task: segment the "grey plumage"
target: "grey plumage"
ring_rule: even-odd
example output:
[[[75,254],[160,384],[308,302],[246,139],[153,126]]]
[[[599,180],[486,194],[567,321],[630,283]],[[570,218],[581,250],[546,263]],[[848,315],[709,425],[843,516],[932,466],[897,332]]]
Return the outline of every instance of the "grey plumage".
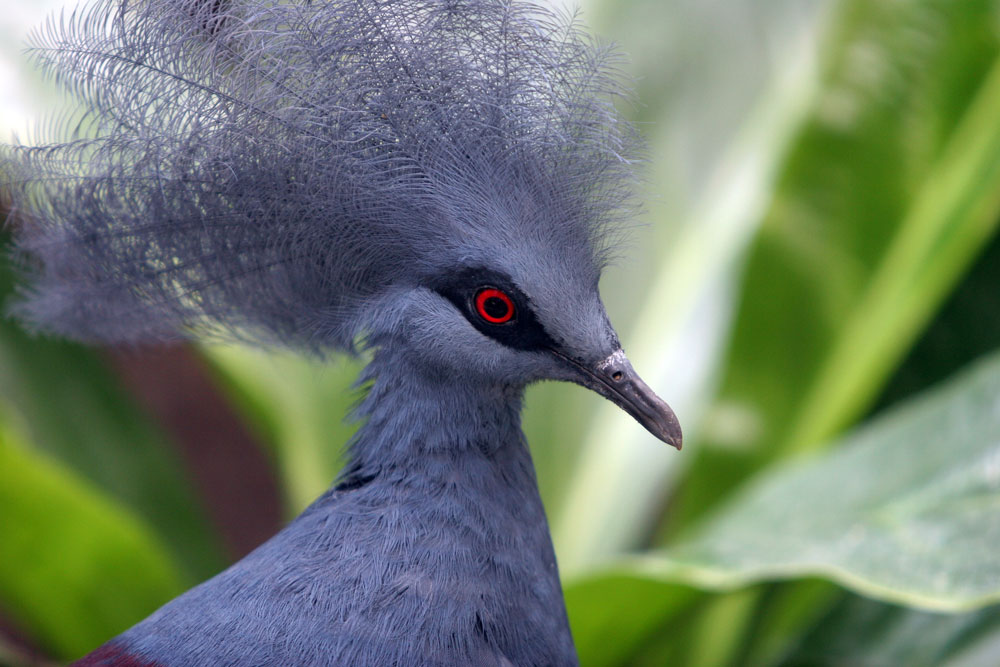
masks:
[[[12,150],[24,183],[14,198],[32,219],[19,242],[39,272],[19,312],[29,321],[48,330],[88,340],[132,341],[184,337],[195,331],[311,348],[347,348],[364,326],[363,306],[395,284],[413,285],[483,249],[483,238],[544,236],[598,271],[628,193],[637,143],[632,129],[616,115],[612,99],[621,93],[612,50],[598,46],[572,22],[521,0],[335,0],[331,2],[143,1],[102,0],[67,19],[54,19],[34,37],[33,57],[85,102],[81,116],[55,123],[32,147]]]
[[[379,378],[363,409],[369,418],[355,443],[364,449],[339,487],[330,490],[276,537],[222,574],[179,597],[117,640],[135,655],[167,665],[363,665],[508,667],[512,665],[571,665],[576,663],[552,548],[528,450],[517,428],[521,392],[494,388],[472,393],[467,384],[413,373],[404,355],[380,352],[371,369]],[[426,413],[479,415],[474,424],[420,418]]]
[[[572,21],[520,0],[357,0],[253,2],[238,0],[101,0],[68,20],[51,22],[36,38],[35,57],[85,101],[81,117],[54,124],[42,146],[8,148],[16,172],[13,199],[26,218],[16,237],[29,280],[15,312],[40,329],[88,340],[129,342],[215,335],[314,351],[351,350],[360,337],[375,353],[362,379],[369,385],[348,466],[333,488],[277,536],[231,568],[176,599],[79,663],[146,665],[573,665],[576,661],[548,529],[519,419],[524,387],[543,378],[577,382],[616,402],[662,440],[680,448],[681,433],[673,412],[639,379],[625,357],[597,292],[600,273],[630,207],[637,135],[614,110],[621,93],[613,51],[593,43]]]

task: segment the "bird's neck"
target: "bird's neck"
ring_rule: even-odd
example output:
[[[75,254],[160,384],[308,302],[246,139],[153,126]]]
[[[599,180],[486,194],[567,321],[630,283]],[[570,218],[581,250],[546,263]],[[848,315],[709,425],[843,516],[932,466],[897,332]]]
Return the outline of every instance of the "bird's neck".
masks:
[[[498,387],[413,366],[406,356],[382,349],[365,373],[373,385],[359,410],[368,418],[352,444],[352,460],[338,487],[365,510],[351,510],[352,522],[377,521],[356,530],[371,547],[356,542],[355,548],[367,549],[369,563],[376,572],[397,572],[404,580],[428,582],[406,614],[430,623],[442,637],[465,637],[484,654],[476,658],[471,653],[459,664],[534,664],[571,665],[576,663],[551,540],[528,448],[520,428],[521,388]],[[380,580],[365,585],[373,591],[394,583]]]
[[[366,369],[363,380],[372,384],[357,413],[366,421],[351,444],[349,474],[373,475],[380,470],[419,468],[425,459],[442,457],[458,462],[469,457],[488,458],[505,449],[518,450],[530,462],[520,425],[523,388],[496,385],[426,367],[410,360],[405,352],[382,348]]]

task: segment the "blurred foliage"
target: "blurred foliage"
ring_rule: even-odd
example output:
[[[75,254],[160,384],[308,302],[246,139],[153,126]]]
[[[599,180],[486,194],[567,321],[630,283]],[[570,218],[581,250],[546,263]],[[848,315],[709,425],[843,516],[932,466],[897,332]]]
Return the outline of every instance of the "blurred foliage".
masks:
[[[680,525],[705,512],[732,488],[778,456],[819,447],[866,409],[951,287],[993,231],[999,194],[1000,160],[1000,73],[995,66],[1000,49],[993,2],[867,2],[841,2],[827,37],[821,84],[814,107],[786,159],[768,211],[747,261],[740,304],[715,408],[708,418],[711,427],[678,504]]]
[[[222,553],[188,479],[169,442],[122,389],[99,352],[65,341],[30,336],[16,322],[0,318],[0,415],[0,427],[6,424],[19,431],[23,439],[56,459],[145,519],[162,537],[178,564],[195,580],[214,574],[223,564]],[[13,293],[14,276],[8,267],[0,265],[0,302]]]
[[[718,513],[700,525],[695,536],[668,549],[620,559],[603,576],[595,573],[568,587],[568,599],[583,598],[573,613],[584,613],[582,636],[606,637],[626,622],[635,642],[668,626],[684,601],[693,606],[703,601],[671,591],[670,587],[697,586],[706,590],[739,590],[761,581],[821,577],[875,598],[927,609],[963,612],[1000,601],[1000,562],[995,555],[1000,537],[1000,381],[1000,356],[994,356],[927,396],[915,399],[859,430],[822,455],[777,463],[761,474]],[[594,659],[599,664],[627,664],[631,655],[629,643],[615,643],[616,659]],[[802,588],[813,609],[828,598],[829,590]],[[601,604],[603,616],[587,610],[586,604]],[[782,610],[771,601],[770,621]],[[608,607],[634,610],[625,616]]]
[[[194,582],[181,578],[165,548],[146,526],[128,510],[41,453],[19,445],[11,435],[0,432],[0,524],[3,528],[3,538],[0,542],[0,599],[15,619],[56,654],[62,656],[80,655],[105,639],[108,633],[119,633]]]
[[[1000,410],[1000,356],[994,355],[940,388],[874,420],[821,455],[777,463],[759,475],[707,521],[702,522],[693,538],[671,547],[666,558],[646,555],[637,567],[648,573],[732,588],[754,580],[810,575],[827,577],[871,596],[931,609],[962,611],[1000,601],[1000,559],[996,559],[996,545],[1000,543]]]
[[[575,388],[548,385],[530,390],[525,421],[564,574],[569,612],[583,665],[1000,665],[1000,579],[995,550],[1000,513],[1000,356],[1000,311],[996,303],[1000,238],[1000,0],[708,0],[590,0],[585,17],[594,30],[617,39],[634,58],[638,103],[633,111],[651,142],[648,228],[638,229],[628,265],[611,272],[602,289],[636,367],[678,409],[688,437],[682,454],[670,453],[600,399]],[[100,354],[68,343],[29,337],[10,322],[0,322],[0,610],[46,654],[63,659],[79,655],[222,565],[221,548],[166,435],[132,402]],[[321,363],[241,348],[204,349],[219,386],[270,449],[290,516],[325,489],[341,464],[358,361]]]
[[[222,346],[213,346],[204,350],[221,380],[248,419],[265,437],[265,441],[271,445],[285,494],[285,504],[289,518],[296,516],[326,489],[343,464],[344,448],[355,430],[354,425],[347,417],[359,394],[351,389],[361,367],[357,360],[340,360],[323,364],[285,352],[267,352],[257,349]]]
[[[857,665],[904,665],[911,667],[985,667],[997,664],[1000,654],[1000,608],[993,606],[965,614],[949,614],[915,611],[902,607],[877,603],[855,595],[849,595],[831,609],[778,664],[790,667],[804,667],[820,664]]]

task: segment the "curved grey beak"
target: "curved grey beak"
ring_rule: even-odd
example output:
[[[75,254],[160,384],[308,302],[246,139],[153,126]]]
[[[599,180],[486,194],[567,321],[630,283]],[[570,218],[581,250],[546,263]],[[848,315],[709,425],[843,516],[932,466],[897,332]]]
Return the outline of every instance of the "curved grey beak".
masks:
[[[676,416],[668,404],[656,395],[650,387],[638,376],[622,350],[618,349],[613,353],[592,366],[588,366],[554,350],[555,354],[571,364],[581,373],[579,384],[591,389],[613,402],[629,414],[652,434],[664,442],[680,450],[682,446],[682,431]]]

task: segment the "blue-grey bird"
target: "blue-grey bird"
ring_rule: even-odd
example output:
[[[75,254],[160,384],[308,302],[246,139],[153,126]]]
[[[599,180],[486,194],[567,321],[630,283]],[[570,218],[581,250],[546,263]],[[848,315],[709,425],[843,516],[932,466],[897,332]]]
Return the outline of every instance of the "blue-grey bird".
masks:
[[[519,417],[526,384],[551,379],[580,383],[618,404],[660,439],[679,448],[682,435],[674,414],[633,372],[598,295],[599,276],[633,207],[634,174],[642,143],[614,107],[622,92],[615,51],[588,38],[572,19],[520,0],[97,0],[96,5],[49,22],[34,38],[34,57],[83,102],[82,111],[49,125],[45,137],[6,151],[16,173],[13,198],[24,219],[16,241],[29,278],[15,313],[41,330],[84,340],[133,343],[210,336],[318,352],[371,350],[362,381],[369,387],[358,411],[364,423],[350,446],[349,464],[330,490],[276,536],[230,568],[182,595],[82,660],[83,665],[571,665],[577,663],[547,524]]]

